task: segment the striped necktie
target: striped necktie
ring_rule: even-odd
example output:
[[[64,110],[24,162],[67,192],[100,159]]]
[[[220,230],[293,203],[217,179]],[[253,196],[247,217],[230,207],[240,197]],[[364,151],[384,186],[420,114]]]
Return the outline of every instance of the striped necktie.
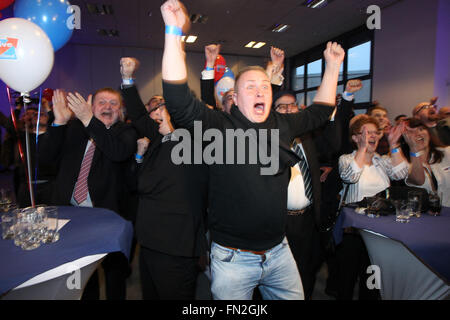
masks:
[[[312,187],[311,176],[309,171],[307,162],[304,154],[299,144],[296,144],[294,151],[299,156],[300,160],[298,163],[300,168],[304,184],[305,192],[306,197],[312,202],[313,201],[312,192]]]
[[[88,185],[87,181],[89,174],[92,162],[93,156],[95,152],[95,144],[96,143],[92,142],[84,156],[77,181],[75,185],[74,198],[78,205],[79,204],[83,203],[87,198],[88,189]]]

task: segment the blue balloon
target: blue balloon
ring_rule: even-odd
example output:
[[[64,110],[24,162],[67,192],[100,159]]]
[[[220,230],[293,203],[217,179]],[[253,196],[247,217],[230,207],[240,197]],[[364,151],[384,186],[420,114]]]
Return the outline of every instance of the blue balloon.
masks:
[[[68,21],[71,21],[72,11],[68,9],[70,5],[69,1],[63,0],[16,0],[14,7],[14,16],[20,18],[26,19],[36,24],[41,27],[50,39],[55,52],[56,51],[65,45],[71,37],[73,32],[73,28],[68,27]]]

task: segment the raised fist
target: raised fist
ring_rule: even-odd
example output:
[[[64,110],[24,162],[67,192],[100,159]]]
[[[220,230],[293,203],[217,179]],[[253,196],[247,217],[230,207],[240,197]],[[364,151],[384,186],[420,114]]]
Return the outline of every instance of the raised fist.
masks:
[[[139,61],[137,59],[130,57],[122,57],[120,61],[120,70],[122,77],[122,79],[129,79],[133,78],[133,76],[134,72],[138,69],[139,65]]]
[[[343,61],[345,56],[345,52],[344,50],[338,43],[334,42],[328,42],[327,45],[326,49],[324,51],[324,57],[327,64],[334,64],[340,66],[340,65]]]
[[[284,62],[285,54],[283,50],[272,46],[270,51],[271,59],[272,62],[274,66],[274,72],[277,72],[280,67],[283,66]]]
[[[348,80],[346,86],[345,91],[349,93],[353,93],[358,91],[363,87],[362,82],[360,79],[351,79],[353,80]]]
[[[188,16],[187,11],[184,5],[180,1],[176,0],[167,0],[161,7],[161,11],[164,22],[166,26],[175,26],[180,28],[186,34],[189,29],[190,25],[190,20]]]
[[[219,55],[220,49],[220,45],[212,44],[211,45],[205,46],[205,56],[208,68],[209,67],[214,67],[215,62],[218,55]]]

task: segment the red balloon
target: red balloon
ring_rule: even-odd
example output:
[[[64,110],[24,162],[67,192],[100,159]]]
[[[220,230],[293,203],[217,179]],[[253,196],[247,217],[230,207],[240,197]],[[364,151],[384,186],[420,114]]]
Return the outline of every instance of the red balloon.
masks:
[[[15,0],[0,0],[0,10],[1,10],[11,5],[14,1]]]

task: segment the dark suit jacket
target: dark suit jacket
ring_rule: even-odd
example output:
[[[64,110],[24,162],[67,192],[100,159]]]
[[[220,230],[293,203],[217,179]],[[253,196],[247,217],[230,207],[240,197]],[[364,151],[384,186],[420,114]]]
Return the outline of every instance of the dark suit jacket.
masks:
[[[144,161],[140,166],[138,172],[138,187],[139,203],[136,224],[137,239],[142,246],[171,255],[178,256],[193,257],[203,255],[206,251],[207,245],[205,235],[205,225],[204,220],[206,215],[207,195],[207,168],[203,165],[188,165],[184,164],[176,165],[171,161],[171,154],[173,147],[179,143],[175,141],[162,142],[162,135],[158,133],[159,125],[148,116],[135,85],[121,90],[127,109],[128,115],[140,134],[149,138],[151,142],[148,150],[144,157]]]
[[[39,154],[41,161],[56,162],[60,165],[56,181],[56,185],[53,196],[54,204],[59,205],[69,205],[88,141],[91,137],[95,142],[96,148],[88,178],[89,193],[94,207],[106,208],[119,213],[119,199],[124,187],[123,164],[132,157],[136,149],[136,132],[131,126],[122,122],[118,122],[109,129],[99,120],[93,117],[87,128],[78,120],[72,120],[65,125],[55,127],[50,126],[45,134],[41,137]],[[125,217],[127,213],[122,213]]]

